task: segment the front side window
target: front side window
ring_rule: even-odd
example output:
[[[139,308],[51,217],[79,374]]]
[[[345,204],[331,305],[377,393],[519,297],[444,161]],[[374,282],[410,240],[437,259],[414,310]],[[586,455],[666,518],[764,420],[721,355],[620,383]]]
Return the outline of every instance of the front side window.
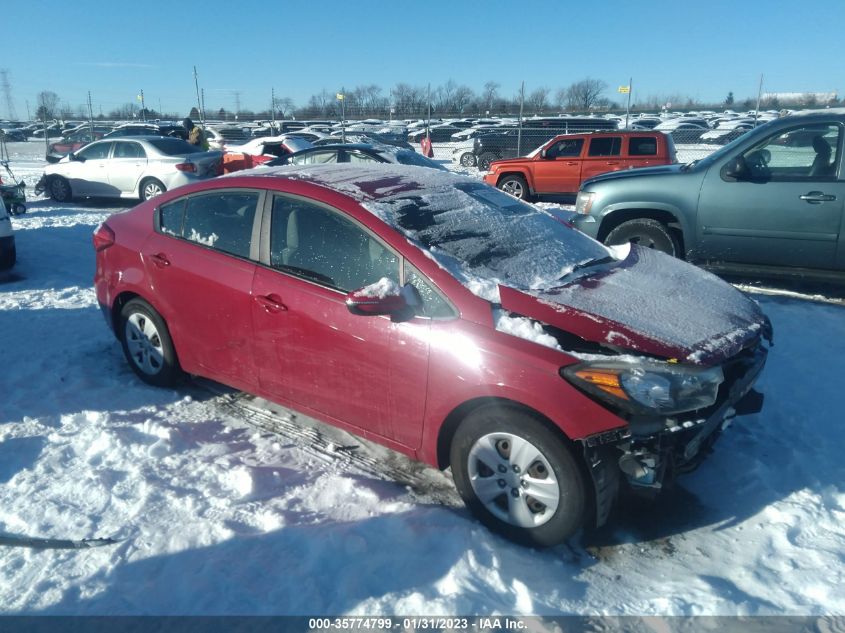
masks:
[[[742,154],[749,176],[754,179],[782,181],[801,179],[824,180],[834,178],[839,160],[839,142],[841,133],[840,126],[832,124],[799,126],[767,138]]]
[[[278,196],[274,201],[272,212],[270,244],[271,265],[280,270],[347,292],[359,289],[374,283],[385,277],[399,283],[399,258],[377,239],[351,220],[330,209],[297,199]]]
[[[89,145],[76,154],[86,160],[100,160],[108,158],[111,145],[112,144],[107,142]]]
[[[576,157],[580,156],[583,145],[583,139],[563,139],[556,142],[546,151],[546,158]]]
[[[259,197],[258,192],[215,192],[191,197],[164,205],[159,211],[159,227],[161,231],[224,252],[249,259],[254,219]]]
[[[631,137],[629,140],[629,156],[653,156],[657,154],[657,141],[656,137]]]
[[[411,284],[417,292],[420,303],[416,311],[418,315],[433,318],[447,318],[455,316],[455,311],[450,305],[434,288],[427,279],[420,271],[406,261],[405,266],[405,283]]]
[[[621,137],[599,137],[590,139],[589,156],[597,157],[606,156],[618,156],[621,152]]]

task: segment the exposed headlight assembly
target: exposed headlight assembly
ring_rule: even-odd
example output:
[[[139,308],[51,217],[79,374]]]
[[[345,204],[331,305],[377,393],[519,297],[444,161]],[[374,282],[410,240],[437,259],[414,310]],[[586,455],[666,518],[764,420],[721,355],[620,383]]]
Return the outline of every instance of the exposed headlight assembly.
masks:
[[[716,402],[719,387],[724,378],[721,367],[704,368],[661,362],[646,362],[634,364],[610,361],[589,361],[561,368],[561,375],[579,389],[621,409],[636,414],[659,414],[668,415],[705,408]]]

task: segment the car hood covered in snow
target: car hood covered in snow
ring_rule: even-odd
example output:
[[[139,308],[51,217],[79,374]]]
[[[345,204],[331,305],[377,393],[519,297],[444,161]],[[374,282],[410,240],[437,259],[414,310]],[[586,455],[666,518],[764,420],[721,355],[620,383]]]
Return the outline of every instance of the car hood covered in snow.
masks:
[[[694,364],[712,365],[731,357],[769,331],[769,322],[756,303],[714,275],[656,251],[633,246],[625,260],[573,274],[573,280],[559,287],[545,290],[522,291],[503,286],[499,288],[502,308],[523,315],[608,347],[647,354]]]

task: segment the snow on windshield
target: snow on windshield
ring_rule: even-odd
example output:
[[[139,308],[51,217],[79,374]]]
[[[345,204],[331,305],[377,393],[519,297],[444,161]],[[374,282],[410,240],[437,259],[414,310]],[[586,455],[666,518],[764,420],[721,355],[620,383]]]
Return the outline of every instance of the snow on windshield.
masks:
[[[497,284],[505,284],[521,290],[552,288],[578,265],[608,257],[609,250],[556,220],[550,215],[486,185],[467,180],[446,188],[430,188],[410,194],[402,193],[390,198],[364,203],[365,207],[402,232],[425,250],[443,267],[476,294],[494,302],[498,301]]]
[[[580,265],[612,256],[609,249],[560,221],[547,211],[520,201],[498,190],[471,178],[452,175],[441,171],[410,166],[382,164],[378,166],[307,166],[239,173],[267,176],[284,173],[286,177],[299,177],[349,195],[357,200],[368,210],[404,235],[473,293],[494,303],[499,303],[498,285],[503,284],[522,290],[539,290],[560,286],[559,281]]]

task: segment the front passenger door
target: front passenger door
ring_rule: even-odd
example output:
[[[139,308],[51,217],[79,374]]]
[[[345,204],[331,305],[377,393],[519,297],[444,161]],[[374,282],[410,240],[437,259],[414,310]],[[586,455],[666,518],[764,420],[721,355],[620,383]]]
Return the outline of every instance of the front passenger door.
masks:
[[[799,125],[768,137],[719,164],[713,165],[705,176],[700,194],[698,215],[699,243],[695,258],[740,263],[834,269],[838,242],[842,228],[845,184],[840,178],[843,131],[841,124],[832,122]],[[725,171],[739,157],[745,165],[745,173],[734,179]]]

